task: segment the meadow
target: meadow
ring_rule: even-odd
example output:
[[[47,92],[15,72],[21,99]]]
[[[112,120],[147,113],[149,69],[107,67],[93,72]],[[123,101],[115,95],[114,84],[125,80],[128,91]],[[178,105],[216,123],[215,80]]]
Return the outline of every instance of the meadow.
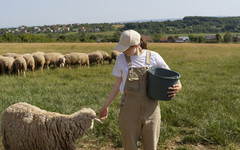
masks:
[[[183,88],[172,101],[159,101],[161,109],[162,122],[160,140],[158,149],[174,149],[181,150],[202,149],[235,150],[240,149],[240,116],[239,118],[240,107],[240,44],[202,44],[150,43],[148,49],[158,52],[165,60],[172,70],[179,72],[181,75],[181,81]],[[70,114],[84,107],[89,107],[98,112],[110,92],[115,77],[111,75],[114,64],[108,65],[107,62],[101,66],[94,65],[89,68],[86,67],[67,69],[68,68],[44,69],[43,74],[38,70],[34,72],[29,71],[26,78],[13,75],[9,76],[5,75],[0,75],[0,115],[10,105],[17,102],[26,102],[47,110],[66,114]],[[94,129],[90,131],[81,139],[77,143],[79,149],[122,149],[121,144],[121,138],[118,123],[118,116],[121,97],[119,93],[117,97],[111,106],[108,119],[104,120],[104,124],[95,123]],[[0,55],[8,52],[23,53],[30,53],[38,51],[47,52],[60,52],[64,54],[71,52],[83,52],[87,53],[96,50],[103,50],[110,53],[117,43],[14,43],[0,43]],[[3,149],[1,142],[0,149]],[[141,149],[141,142],[138,147]]]

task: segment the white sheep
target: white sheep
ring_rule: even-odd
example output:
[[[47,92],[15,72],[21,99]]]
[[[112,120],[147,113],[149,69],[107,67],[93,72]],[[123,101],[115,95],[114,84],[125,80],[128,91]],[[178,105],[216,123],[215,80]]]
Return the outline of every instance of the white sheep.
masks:
[[[94,119],[100,122],[102,122],[96,117],[96,113],[92,109],[88,108],[84,108],[70,115],[65,115],[54,112],[49,112],[24,102],[20,102],[10,106],[3,112],[2,119],[1,127],[2,137],[2,142],[5,150],[75,150],[76,148],[75,143],[77,139],[82,137],[86,131],[93,128]]]
[[[35,68],[35,63],[33,55],[28,53],[29,54],[24,54],[22,55],[25,60],[26,60],[27,66],[29,69],[30,67],[33,72]]]
[[[0,57],[0,65],[2,73],[3,74],[5,74],[6,70],[10,76],[10,74],[11,74],[13,70],[13,66],[14,58],[12,57]]]
[[[97,65],[99,65],[103,64],[103,57],[101,53],[97,52],[93,52],[88,54],[89,58],[89,61],[91,65],[93,62],[97,62]]]
[[[23,72],[24,77],[26,77],[27,65],[26,60],[21,56],[19,57],[18,57],[14,60],[13,65],[18,74],[18,76]]]
[[[13,53],[7,53],[3,55],[3,56],[7,57],[11,57],[16,58],[20,56],[21,56],[21,54]]]
[[[112,59],[109,54],[105,51],[103,51],[97,50],[99,51],[95,51],[101,53],[102,55],[104,60],[109,62],[110,65],[112,61]]]
[[[121,53],[115,50],[113,50],[111,54],[111,58],[116,60],[117,56]]]
[[[52,52],[54,53],[50,53],[44,54],[45,60],[45,64],[48,69],[49,69],[49,67],[52,63],[54,66],[55,67],[64,67],[65,61],[64,55],[60,53],[58,53]]]
[[[46,53],[40,52],[36,52],[32,53],[33,55],[34,60],[35,64],[36,69],[37,68],[40,68],[41,72],[43,72],[43,68],[45,64],[45,59],[44,54]]]
[[[65,62],[66,66],[74,65],[78,65],[76,64],[80,65],[80,67],[85,64],[86,65],[89,67],[89,58],[87,54],[83,53],[82,53],[72,52],[74,53],[67,54],[63,57],[65,57]]]

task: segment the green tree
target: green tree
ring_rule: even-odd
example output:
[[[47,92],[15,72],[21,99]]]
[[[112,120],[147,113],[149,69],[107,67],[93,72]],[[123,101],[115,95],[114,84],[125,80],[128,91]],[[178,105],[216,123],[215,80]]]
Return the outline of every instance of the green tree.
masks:
[[[198,43],[203,43],[205,40],[206,39],[202,36],[198,36],[197,39],[198,39]]]
[[[222,38],[220,34],[218,33],[217,32],[216,37],[217,42],[221,42]]]
[[[11,33],[8,33],[3,35],[3,40],[6,42],[14,42],[15,40],[14,34],[13,36]]]
[[[227,32],[224,36],[224,42],[226,43],[230,43],[232,40],[232,36],[230,32]]]
[[[66,36],[64,35],[60,35],[59,37],[58,35],[57,41],[64,42],[66,40]]]
[[[154,34],[152,37],[153,41],[156,42],[160,42],[161,34]]]

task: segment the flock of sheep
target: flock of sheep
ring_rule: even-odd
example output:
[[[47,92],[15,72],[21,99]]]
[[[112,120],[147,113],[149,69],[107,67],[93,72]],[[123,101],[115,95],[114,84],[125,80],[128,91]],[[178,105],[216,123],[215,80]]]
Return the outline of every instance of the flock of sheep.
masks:
[[[94,119],[95,120],[102,123],[96,116],[95,111],[89,108],[84,108],[70,115],[66,115],[54,112],[49,112],[24,102],[19,102],[8,107],[3,113],[1,123],[2,142],[5,150],[70,150],[75,150],[76,148],[75,144],[76,140],[82,137],[86,131],[93,128]],[[74,65],[80,65],[78,66],[86,65],[89,67],[94,61],[99,65],[106,61],[108,61],[111,65],[112,59],[116,59],[120,52],[114,51],[110,55],[104,51],[95,51],[88,54],[75,52],[64,55],[60,53],[51,53],[35,52],[31,54],[25,54],[7,53],[2,56],[0,54],[0,73],[3,74],[8,73],[9,75],[15,72],[17,72],[19,76],[22,72],[26,77],[25,73],[29,67],[33,71],[38,67],[42,72],[44,67],[49,69],[52,64],[55,67],[63,67],[65,66],[70,67]]]
[[[63,55],[63,54],[55,52],[50,53],[38,52],[23,54],[11,53],[7,53],[2,56],[0,54],[0,73],[5,75],[6,71],[9,75],[13,73],[17,73],[19,76],[22,72],[24,76],[26,76],[26,72],[29,68],[33,71],[36,69],[40,69],[43,73],[43,68],[48,68],[48,70],[52,64],[55,67],[65,67],[63,66],[69,67],[73,66],[78,65],[81,67],[82,65],[86,65],[89,67],[92,63],[96,62],[99,66],[100,65],[104,63],[104,61],[108,61],[110,65],[112,61],[112,59],[116,59],[116,57],[120,53],[116,51],[112,51],[111,55],[104,51],[94,51],[94,52],[86,54],[86,53],[73,52],[68,54]]]

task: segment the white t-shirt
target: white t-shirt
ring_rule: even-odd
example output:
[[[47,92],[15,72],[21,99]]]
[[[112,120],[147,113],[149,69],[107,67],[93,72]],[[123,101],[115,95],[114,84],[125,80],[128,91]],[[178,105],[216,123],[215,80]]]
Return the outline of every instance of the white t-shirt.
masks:
[[[132,64],[131,66],[128,66],[126,60],[124,53],[119,54],[116,59],[116,60],[112,74],[115,76],[120,77],[123,79],[121,84],[120,85],[120,90],[123,94],[124,88],[124,86],[127,78],[128,70],[128,69],[132,67],[136,68],[141,67],[149,67],[162,68],[169,69],[168,65],[166,63],[161,56],[157,53],[153,51],[151,51],[151,58],[150,65],[146,64],[146,50],[144,50],[144,52],[140,55],[137,56],[137,55],[130,56],[130,57]]]

